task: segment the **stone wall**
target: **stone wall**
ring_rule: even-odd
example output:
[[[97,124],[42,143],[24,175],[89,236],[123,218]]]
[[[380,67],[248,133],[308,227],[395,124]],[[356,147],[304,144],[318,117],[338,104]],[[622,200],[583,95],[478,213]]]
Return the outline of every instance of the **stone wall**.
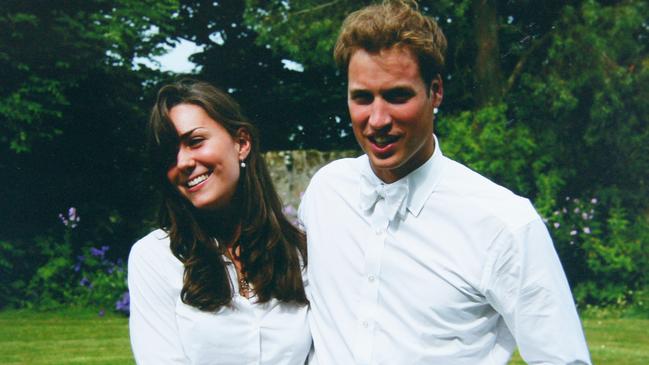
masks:
[[[271,151],[264,154],[269,169],[276,188],[284,205],[291,206],[296,209],[299,205],[301,195],[308,185],[310,179],[318,169],[331,161],[346,157],[354,157],[359,156],[361,152],[352,150],[323,152],[314,150],[294,150],[292,151]]]

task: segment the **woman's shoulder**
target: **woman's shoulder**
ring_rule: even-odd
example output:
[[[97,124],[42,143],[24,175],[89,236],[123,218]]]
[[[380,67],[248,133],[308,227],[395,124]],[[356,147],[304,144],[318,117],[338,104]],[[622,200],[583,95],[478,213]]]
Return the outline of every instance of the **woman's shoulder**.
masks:
[[[161,229],[156,229],[140,239],[131,248],[129,256],[129,266],[133,265],[144,264],[159,266],[169,266],[167,265],[178,266],[183,264],[172,254],[170,246],[170,241],[168,233]]]

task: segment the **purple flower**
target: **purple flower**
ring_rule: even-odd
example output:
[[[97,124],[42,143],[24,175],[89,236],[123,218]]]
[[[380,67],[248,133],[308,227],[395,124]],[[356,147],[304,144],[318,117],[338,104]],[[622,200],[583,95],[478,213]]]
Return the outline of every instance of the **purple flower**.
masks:
[[[592,198],[591,201],[592,204],[597,204],[598,202],[597,198]]]
[[[560,227],[560,223],[558,222],[556,222],[553,224],[555,229],[558,229]]]
[[[297,211],[296,210],[292,205],[288,204],[284,206],[283,211],[285,215],[289,216],[293,216],[297,215]]]
[[[90,248],[90,252],[92,256],[96,257],[103,258],[110,247],[108,246],[102,246],[100,249],[93,247]]]
[[[82,255],[78,255],[77,257],[77,261],[74,266],[73,268],[75,272],[79,272],[81,268],[83,261],[84,263],[85,257]]]
[[[68,226],[68,222],[69,223],[67,219],[63,216],[64,215],[60,213],[58,216],[62,223],[66,226]]]
[[[574,236],[578,234],[577,230],[572,230],[570,233],[571,236]]]
[[[98,316],[101,317],[103,317],[105,315],[105,311],[106,310],[102,309],[98,312]]]
[[[67,216],[62,215],[64,214],[59,214],[58,216],[61,221],[66,227],[75,228],[76,228],[77,224],[80,220],[80,217],[77,212],[76,208],[72,207],[70,207],[67,212]]]
[[[125,292],[124,292],[120,299],[115,303],[115,309],[118,311],[123,312],[126,314],[130,314],[130,296],[128,291],[127,291]]]
[[[90,250],[91,255],[95,257],[103,257],[104,253],[101,249],[98,249],[94,247],[91,247]]]
[[[591,233],[591,229],[589,227],[585,227],[584,226],[583,231],[585,234],[589,234]]]
[[[84,277],[80,280],[79,284],[82,286],[89,287],[87,288],[92,288],[92,283],[85,277]]]

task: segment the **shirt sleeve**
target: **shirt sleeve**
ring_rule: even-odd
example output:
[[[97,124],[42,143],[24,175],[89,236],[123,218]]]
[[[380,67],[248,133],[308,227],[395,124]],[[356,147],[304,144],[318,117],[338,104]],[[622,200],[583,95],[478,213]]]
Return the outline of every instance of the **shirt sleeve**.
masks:
[[[568,283],[546,227],[539,218],[512,232],[504,232],[499,236],[494,244],[485,268],[486,274],[484,284],[485,296],[492,306],[500,313],[515,339],[522,357],[527,364],[591,364],[590,358],[583,332]]]
[[[128,265],[128,282],[130,297],[130,312],[129,327],[132,350],[137,364],[142,365],[157,365],[188,364],[189,362],[184,353],[177,328],[175,317],[175,306],[178,294],[171,284],[168,276],[173,274],[177,270],[159,251],[164,248],[157,242],[152,242],[151,234],[134,245],[129,256]]]
[[[309,197],[310,196],[311,184],[313,184],[313,178],[301,198],[300,204],[298,208],[298,212],[297,216],[298,220],[298,228],[306,232],[308,227],[307,222],[308,218],[307,213],[310,200]]]

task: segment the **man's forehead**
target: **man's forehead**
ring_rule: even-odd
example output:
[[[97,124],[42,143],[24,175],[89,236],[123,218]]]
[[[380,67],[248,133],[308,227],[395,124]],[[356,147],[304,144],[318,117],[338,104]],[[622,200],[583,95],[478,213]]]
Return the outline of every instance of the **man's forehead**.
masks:
[[[367,84],[390,84],[389,88],[400,87],[411,87],[413,82],[423,81],[418,63],[411,51],[402,47],[400,48],[393,47],[385,50],[374,52],[369,52],[363,49],[356,50],[352,55],[348,70],[348,81],[350,88],[362,87]]]

